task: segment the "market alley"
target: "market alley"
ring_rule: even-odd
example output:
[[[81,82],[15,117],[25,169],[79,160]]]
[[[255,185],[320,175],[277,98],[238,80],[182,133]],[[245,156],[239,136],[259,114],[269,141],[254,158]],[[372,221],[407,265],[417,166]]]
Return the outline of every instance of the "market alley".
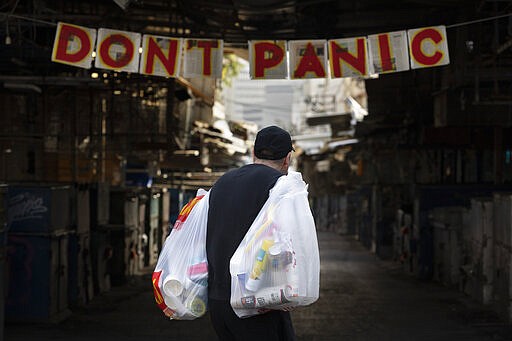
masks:
[[[299,309],[292,313],[298,340],[409,340],[479,340],[512,340],[512,327],[501,321],[490,311],[484,310],[461,293],[432,282],[424,282],[403,273],[399,264],[379,260],[352,238],[328,232],[318,232],[321,256],[321,286],[320,299],[312,306]],[[132,279],[130,284],[120,287],[115,287],[109,292],[97,297],[85,308],[74,309],[71,317],[58,324],[6,324],[5,341],[88,340],[100,341],[171,340],[216,340],[208,315],[195,321],[168,321],[154,303],[149,274]]]

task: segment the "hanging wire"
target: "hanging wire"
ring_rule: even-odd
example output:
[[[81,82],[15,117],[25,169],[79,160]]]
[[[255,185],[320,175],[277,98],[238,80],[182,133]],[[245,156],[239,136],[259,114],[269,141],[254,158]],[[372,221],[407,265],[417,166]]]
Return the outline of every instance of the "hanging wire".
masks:
[[[506,17],[508,17],[512,16],[512,13],[507,13],[509,14],[505,14],[492,17],[474,20],[460,23],[449,25],[445,27],[447,28],[451,28],[469,25],[472,24],[482,22],[489,21]]]
[[[31,21],[52,26],[57,26],[57,24],[53,22],[38,19],[30,17],[17,15],[13,14],[15,7],[8,13],[0,13],[0,16],[4,16],[6,21],[10,18],[14,18],[24,20]],[[512,12],[510,13],[504,14],[486,18],[478,19],[470,21],[463,22],[450,25],[447,25],[446,28],[452,28],[469,25],[482,22],[489,21],[512,16]]]
[[[0,16],[2,16],[6,17],[6,20],[8,20],[8,18],[14,18],[29,21],[35,22],[51,26],[57,26],[57,24],[53,22],[47,21],[42,20],[34,18],[23,16],[12,14],[4,13],[0,13]]]
[[[16,9],[19,3],[19,0],[16,0],[16,1],[12,9],[7,15],[5,20],[6,24],[6,32],[5,43],[6,45],[10,45],[12,42],[12,40],[10,36],[9,27],[9,18],[13,13]]]
[[[7,17],[7,20],[9,16],[13,14],[16,9],[18,5],[20,0],[17,0],[14,5],[12,9],[9,13]]]

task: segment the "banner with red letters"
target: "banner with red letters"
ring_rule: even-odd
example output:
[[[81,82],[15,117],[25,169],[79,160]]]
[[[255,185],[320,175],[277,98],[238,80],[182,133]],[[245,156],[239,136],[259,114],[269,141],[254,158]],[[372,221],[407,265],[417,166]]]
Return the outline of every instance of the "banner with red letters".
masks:
[[[364,37],[345,38],[326,40],[252,40],[248,42],[251,79],[296,79],[319,78],[367,77],[373,74],[383,74],[444,65],[449,64],[449,53],[445,26],[433,26],[371,35]],[[223,41],[215,39],[187,39],[150,35],[102,28],[98,30],[65,23],[58,23],[52,54],[52,61],[89,69],[94,64],[95,68],[128,72],[137,72],[147,75],[167,77],[209,77],[220,78],[222,74],[223,50]]]

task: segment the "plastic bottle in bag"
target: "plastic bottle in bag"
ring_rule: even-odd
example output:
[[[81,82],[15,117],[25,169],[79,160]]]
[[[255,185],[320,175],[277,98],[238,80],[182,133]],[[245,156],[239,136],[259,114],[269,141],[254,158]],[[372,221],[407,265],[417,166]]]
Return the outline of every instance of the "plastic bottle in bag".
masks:
[[[194,294],[189,295],[186,301],[185,300],[185,305],[189,312],[194,316],[199,317],[205,314],[207,307],[206,297],[207,289],[204,287],[196,287],[192,290],[195,290]]]
[[[264,239],[260,248],[257,252],[256,256],[249,278],[246,283],[246,289],[252,291],[256,291],[259,287],[261,283],[261,279],[262,275],[266,268],[266,265],[268,258],[267,254],[269,249],[274,243],[274,241],[270,239]]]
[[[288,265],[292,263],[293,258],[292,251],[286,250],[285,246],[281,243],[276,243],[269,248],[268,253],[271,271],[284,271]]]

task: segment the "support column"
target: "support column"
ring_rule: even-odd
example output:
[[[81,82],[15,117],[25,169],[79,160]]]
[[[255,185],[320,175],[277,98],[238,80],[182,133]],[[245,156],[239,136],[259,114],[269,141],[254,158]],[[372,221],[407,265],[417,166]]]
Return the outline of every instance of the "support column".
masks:
[[[168,82],[168,86],[166,108],[166,138],[169,148],[175,144],[173,137],[173,131],[176,127],[175,120],[173,112],[174,106],[175,80],[171,77]]]

